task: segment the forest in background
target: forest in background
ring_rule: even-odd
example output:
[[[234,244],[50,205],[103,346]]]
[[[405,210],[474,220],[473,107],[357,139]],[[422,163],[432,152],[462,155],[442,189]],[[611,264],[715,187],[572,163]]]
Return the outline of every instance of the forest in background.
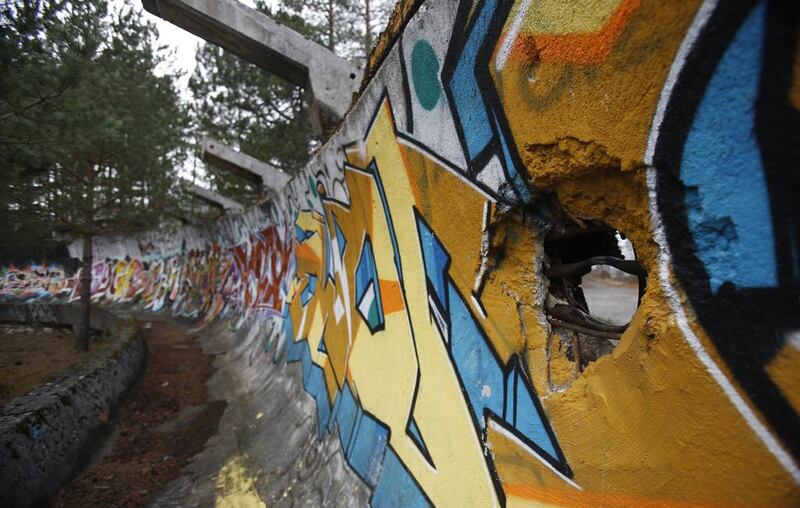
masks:
[[[320,143],[311,128],[303,90],[213,45],[204,43],[197,48],[195,70],[188,80],[188,90],[179,88],[181,74],[164,65],[171,57],[171,48],[158,45],[158,33],[137,2],[98,0],[13,0],[0,4],[0,179],[0,223],[4,224],[4,234],[0,236],[0,265],[66,258],[65,245],[75,239],[134,232],[158,225],[214,217],[218,212],[187,197],[180,188],[180,173],[249,206],[259,200],[259,192],[244,179],[198,161],[199,140],[206,134],[292,174],[300,170]],[[375,40],[384,27],[395,2],[368,0],[283,0],[273,6],[258,0],[254,7],[362,67]]]

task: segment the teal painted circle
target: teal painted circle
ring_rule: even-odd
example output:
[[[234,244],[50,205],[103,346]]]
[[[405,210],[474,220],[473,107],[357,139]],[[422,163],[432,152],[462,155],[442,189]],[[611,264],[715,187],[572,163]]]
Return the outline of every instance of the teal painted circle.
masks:
[[[417,99],[425,110],[432,110],[437,104],[442,93],[442,88],[439,79],[439,62],[433,49],[429,43],[425,40],[419,40],[415,45],[412,54],[411,62],[412,78]]]

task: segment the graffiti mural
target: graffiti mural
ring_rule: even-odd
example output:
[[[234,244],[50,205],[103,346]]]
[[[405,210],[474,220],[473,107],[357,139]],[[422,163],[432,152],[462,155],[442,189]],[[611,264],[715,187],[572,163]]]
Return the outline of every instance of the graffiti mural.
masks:
[[[423,4],[407,23],[343,124],[306,168],[269,202],[215,223],[124,238],[97,239],[91,297],[112,302],[137,302],[153,312],[166,309],[204,324],[223,317],[271,325],[259,346],[276,360],[299,364],[305,391],[316,400],[318,437],[337,434],[348,466],[370,487],[373,506],[437,506],[547,504],[578,506],[795,505],[800,501],[798,414],[800,302],[796,157],[800,141],[799,7],[787,3],[743,2],[733,6],[695,0],[668,6],[636,0],[579,3],[445,0]],[[639,277],[639,305],[629,324],[614,327],[596,320],[584,296],[580,281],[595,264],[618,267]],[[78,275],[40,266],[3,269],[2,298],[79,298]],[[631,241],[636,260],[625,259],[617,243]]]
[[[719,24],[721,35],[699,28],[695,50],[686,56],[671,93],[682,97],[680,106],[667,102],[662,125],[654,144],[653,161],[658,169],[659,200],[676,269],[701,323],[736,380],[762,414],[781,435],[794,457],[800,457],[798,401],[772,364],[785,364],[797,355],[797,334],[800,329],[800,260],[797,249],[800,232],[800,211],[793,196],[798,189],[798,178],[785,170],[797,157],[800,144],[800,113],[790,94],[793,80],[798,80],[796,59],[782,45],[796,35],[797,10],[757,4],[714,12],[707,23]],[[738,70],[742,65],[753,71],[733,88],[730,81],[744,78]]]
[[[70,293],[73,289],[76,281],[67,276],[62,266],[32,265],[22,268],[11,266],[2,268],[2,276],[0,280],[0,299],[16,299],[25,300],[60,296]]]

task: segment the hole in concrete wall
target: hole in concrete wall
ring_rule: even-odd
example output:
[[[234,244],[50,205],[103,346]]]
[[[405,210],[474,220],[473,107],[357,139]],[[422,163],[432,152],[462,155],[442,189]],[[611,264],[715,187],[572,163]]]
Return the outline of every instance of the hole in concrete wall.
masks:
[[[568,226],[556,229],[545,241],[546,264],[545,273],[550,282],[545,308],[547,319],[562,342],[567,341],[566,353],[569,360],[576,364],[576,370],[581,371],[585,366],[613,350],[637,309],[646,286],[646,272],[637,261],[632,243],[621,233],[603,224],[587,222],[580,224],[572,222]]]
[[[589,273],[583,276],[581,280],[581,286],[590,314],[601,321],[618,326],[628,325],[638,307],[639,301],[639,277],[608,264],[600,264],[592,267]],[[616,233],[621,256],[627,261],[635,261],[635,255],[631,241]]]

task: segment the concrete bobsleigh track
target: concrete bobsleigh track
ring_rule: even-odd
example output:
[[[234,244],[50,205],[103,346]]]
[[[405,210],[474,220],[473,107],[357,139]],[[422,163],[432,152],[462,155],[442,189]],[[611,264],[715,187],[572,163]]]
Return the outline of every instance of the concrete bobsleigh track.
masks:
[[[369,490],[353,471],[347,468],[339,440],[330,434],[320,440],[314,438],[317,432],[315,403],[310,396],[297,396],[304,391],[302,367],[299,363],[287,363],[280,348],[273,347],[265,353],[263,338],[269,331],[261,328],[221,321],[204,328],[197,334],[205,352],[218,355],[215,361],[216,372],[209,382],[209,399],[226,400],[227,407],[216,435],[208,442],[204,451],[185,469],[180,478],[169,484],[152,502],[153,507],[226,506],[230,503],[242,503],[234,506],[324,506],[328,505],[363,506],[368,503]],[[165,319],[142,312],[140,319]],[[219,487],[227,481],[226,488]]]
[[[256,503],[397,506],[511,506],[543,504],[575,506],[800,506],[800,267],[797,254],[800,181],[800,83],[798,37],[800,2],[662,2],[625,0],[564,5],[559,2],[438,0],[402,2],[370,61],[369,78],[351,105],[355,87],[342,60],[231,0],[147,0],[147,9],[307,88],[329,137],[307,166],[264,202],[211,223],[94,240],[93,298],[187,318],[203,330],[205,346],[221,353],[212,389],[231,403],[218,433],[181,479],[165,488],[159,505],[210,504],[220,492],[211,478],[236,476]],[[5,268],[0,297],[78,299],[77,278],[58,267]],[[631,300],[595,306],[587,295],[598,280]],[[598,311],[632,308],[628,323],[606,323]],[[587,274],[605,275],[584,285]]]

